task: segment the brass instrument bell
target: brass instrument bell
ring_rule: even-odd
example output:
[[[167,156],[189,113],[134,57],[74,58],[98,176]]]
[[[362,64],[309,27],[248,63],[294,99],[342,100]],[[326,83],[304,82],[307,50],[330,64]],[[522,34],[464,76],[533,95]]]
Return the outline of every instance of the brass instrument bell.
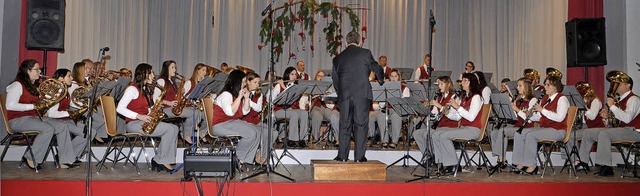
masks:
[[[560,77],[558,78],[562,79],[563,75],[561,71],[553,67],[549,67],[547,68],[546,69],[546,73],[547,77],[553,76]]]
[[[537,70],[529,68],[527,68],[526,70],[525,68],[523,75],[524,77],[529,79],[533,81],[535,80],[539,80],[540,78],[540,74]]]

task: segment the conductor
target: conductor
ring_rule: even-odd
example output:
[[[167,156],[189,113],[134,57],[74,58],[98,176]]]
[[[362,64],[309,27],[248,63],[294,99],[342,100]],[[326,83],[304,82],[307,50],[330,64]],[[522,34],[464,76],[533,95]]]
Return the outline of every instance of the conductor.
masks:
[[[348,47],[333,59],[332,79],[338,98],[338,106],[340,111],[339,132],[339,143],[338,156],[333,160],[347,162],[350,148],[350,139],[352,130],[355,138],[355,145],[354,162],[367,162],[365,155],[366,149],[366,137],[368,128],[369,114],[369,109],[372,104],[372,88],[369,82],[369,73],[372,71],[381,85],[384,83],[384,75],[383,70],[379,64],[375,61],[370,50],[361,48],[359,42],[361,38],[357,32],[353,31],[346,36]]]

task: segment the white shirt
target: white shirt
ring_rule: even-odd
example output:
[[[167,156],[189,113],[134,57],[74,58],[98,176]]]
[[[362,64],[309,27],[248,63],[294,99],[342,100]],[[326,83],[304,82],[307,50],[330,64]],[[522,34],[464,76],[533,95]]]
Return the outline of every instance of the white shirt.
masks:
[[[428,68],[426,64],[423,64],[423,65],[417,68],[414,73],[414,80],[420,80],[421,72],[420,68],[423,67],[424,67],[428,74]]]
[[[264,95],[263,97],[261,93],[261,96],[258,98],[257,102],[252,102],[254,101],[250,100],[250,107],[252,110],[257,112],[261,112],[262,108],[263,100]],[[255,92],[252,92],[252,95],[255,95]]]
[[[538,99],[534,97],[530,100],[529,99],[527,110],[530,111],[538,101]],[[523,119],[526,119],[527,113],[526,114],[523,110],[519,110],[521,111],[517,112],[517,116],[518,116]],[[531,122],[531,120],[528,121]]]
[[[491,91],[489,87],[487,86],[484,88],[483,88],[482,92],[483,104],[488,104],[490,103],[490,99]]]
[[[640,104],[640,98],[637,96],[633,96],[633,97],[628,98],[626,106],[626,110],[623,110],[619,108],[620,107],[614,105],[610,107],[611,112],[614,114],[615,118],[616,118],[625,123],[629,123],[638,116],[640,109],[639,110]],[[620,96],[620,100],[622,100],[628,96],[630,96],[629,95],[631,91],[629,91]]]
[[[448,118],[454,120],[451,118],[456,118],[457,114],[453,114],[455,113],[455,109],[451,107],[450,106],[449,111],[445,116]],[[445,112],[443,111],[439,111],[439,109],[438,108],[434,106],[431,112],[434,115],[439,113],[440,112]],[[460,103],[460,99],[456,96],[454,100],[459,103]],[[443,110],[446,108],[446,104],[448,103],[441,103],[442,106],[445,106],[441,109]],[[449,93],[445,93],[441,96],[445,97],[449,96]],[[457,120],[459,120],[458,118]]]
[[[530,119],[533,121],[539,121],[541,117],[541,115],[543,115],[549,119],[556,122],[562,122],[565,118],[567,114],[568,109],[570,105],[568,100],[565,95],[558,98],[556,112],[549,111],[551,110],[544,109],[540,112],[535,112]],[[558,93],[555,93],[549,97],[550,102],[554,100]],[[547,104],[541,103],[543,107]]]
[[[450,119],[458,121],[462,119],[463,118],[469,121],[473,121],[477,117],[479,113],[482,108],[483,102],[482,97],[478,95],[474,95],[471,99],[471,102],[469,110],[466,109],[461,106],[457,110],[453,110],[457,112],[450,112],[450,115],[447,115],[447,117],[451,117]]]
[[[590,109],[588,109],[585,113],[585,115],[586,119],[590,120],[594,120],[598,115],[602,107],[602,103],[599,99],[595,98],[590,105]]]
[[[223,112],[228,116],[232,116],[234,115],[232,107],[232,104],[234,100],[232,95],[227,91],[223,91],[216,99],[216,105],[217,105],[222,108]],[[243,115],[247,115],[248,114],[251,108],[249,108],[249,110],[244,110],[243,107],[237,108],[242,110]]]
[[[128,118],[132,119],[136,119],[138,113],[135,112],[128,109],[127,107],[132,100],[136,99],[140,96],[140,92],[139,91],[136,87],[132,86],[128,86],[125,90],[125,91],[120,101],[117,106],[116,111],[120,114]],[[150,107],[147,113],[142,115],[147,115],[150,111]]]
[[[23,89],[22,84],[19,82],[15,81],[10,84],[10,85],[6,87],[7,94],[6,103],[6,109],[12,111],[27,111],[34,110],[34,104],[29,104],[19,103],[19,100],[22,94],[23,93],[30,93],[28,92],[23,92]]]

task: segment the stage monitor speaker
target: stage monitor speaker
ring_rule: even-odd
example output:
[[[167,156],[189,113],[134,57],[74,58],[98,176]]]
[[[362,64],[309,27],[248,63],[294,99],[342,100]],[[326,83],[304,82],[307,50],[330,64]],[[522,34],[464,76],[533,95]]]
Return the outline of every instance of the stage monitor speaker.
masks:
[[[567,61],[568,67],[596,66],[607,65],[606,48],[605,23],[605,18],[575,18],[565,23],[566,31],[566,41]]]
[[[194,153],[188,148],[184,150],[184,155],[183,159],[184,163],[184,178],[189,179],[192,177],[221,177],[228,176],[233,177],[235,173],[235,166],[237,163],[234,158],[233,153],[227,150],[226,152],[220,152]]]
[[[26,25],[26,48],[29,49],[53,50],[60,51],[64,50],[64,35],[65,13],[65,0],[28,0],[27,4]]]

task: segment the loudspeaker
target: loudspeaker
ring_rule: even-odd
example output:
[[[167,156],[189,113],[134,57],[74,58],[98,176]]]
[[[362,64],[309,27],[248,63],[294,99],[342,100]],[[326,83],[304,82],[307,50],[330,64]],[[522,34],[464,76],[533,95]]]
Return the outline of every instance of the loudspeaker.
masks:
[[[26,49],[41,49],[61,51],[64,50],[64,35],[65,13],[65,0],[28,0],[27,4],[26,25]]]
[[[585,66],[598,66],[607,64],[606,49],[605,22],[605,18],[576,18],[565,23],[566,33],[566,40],[567,62],[568,67]]]

